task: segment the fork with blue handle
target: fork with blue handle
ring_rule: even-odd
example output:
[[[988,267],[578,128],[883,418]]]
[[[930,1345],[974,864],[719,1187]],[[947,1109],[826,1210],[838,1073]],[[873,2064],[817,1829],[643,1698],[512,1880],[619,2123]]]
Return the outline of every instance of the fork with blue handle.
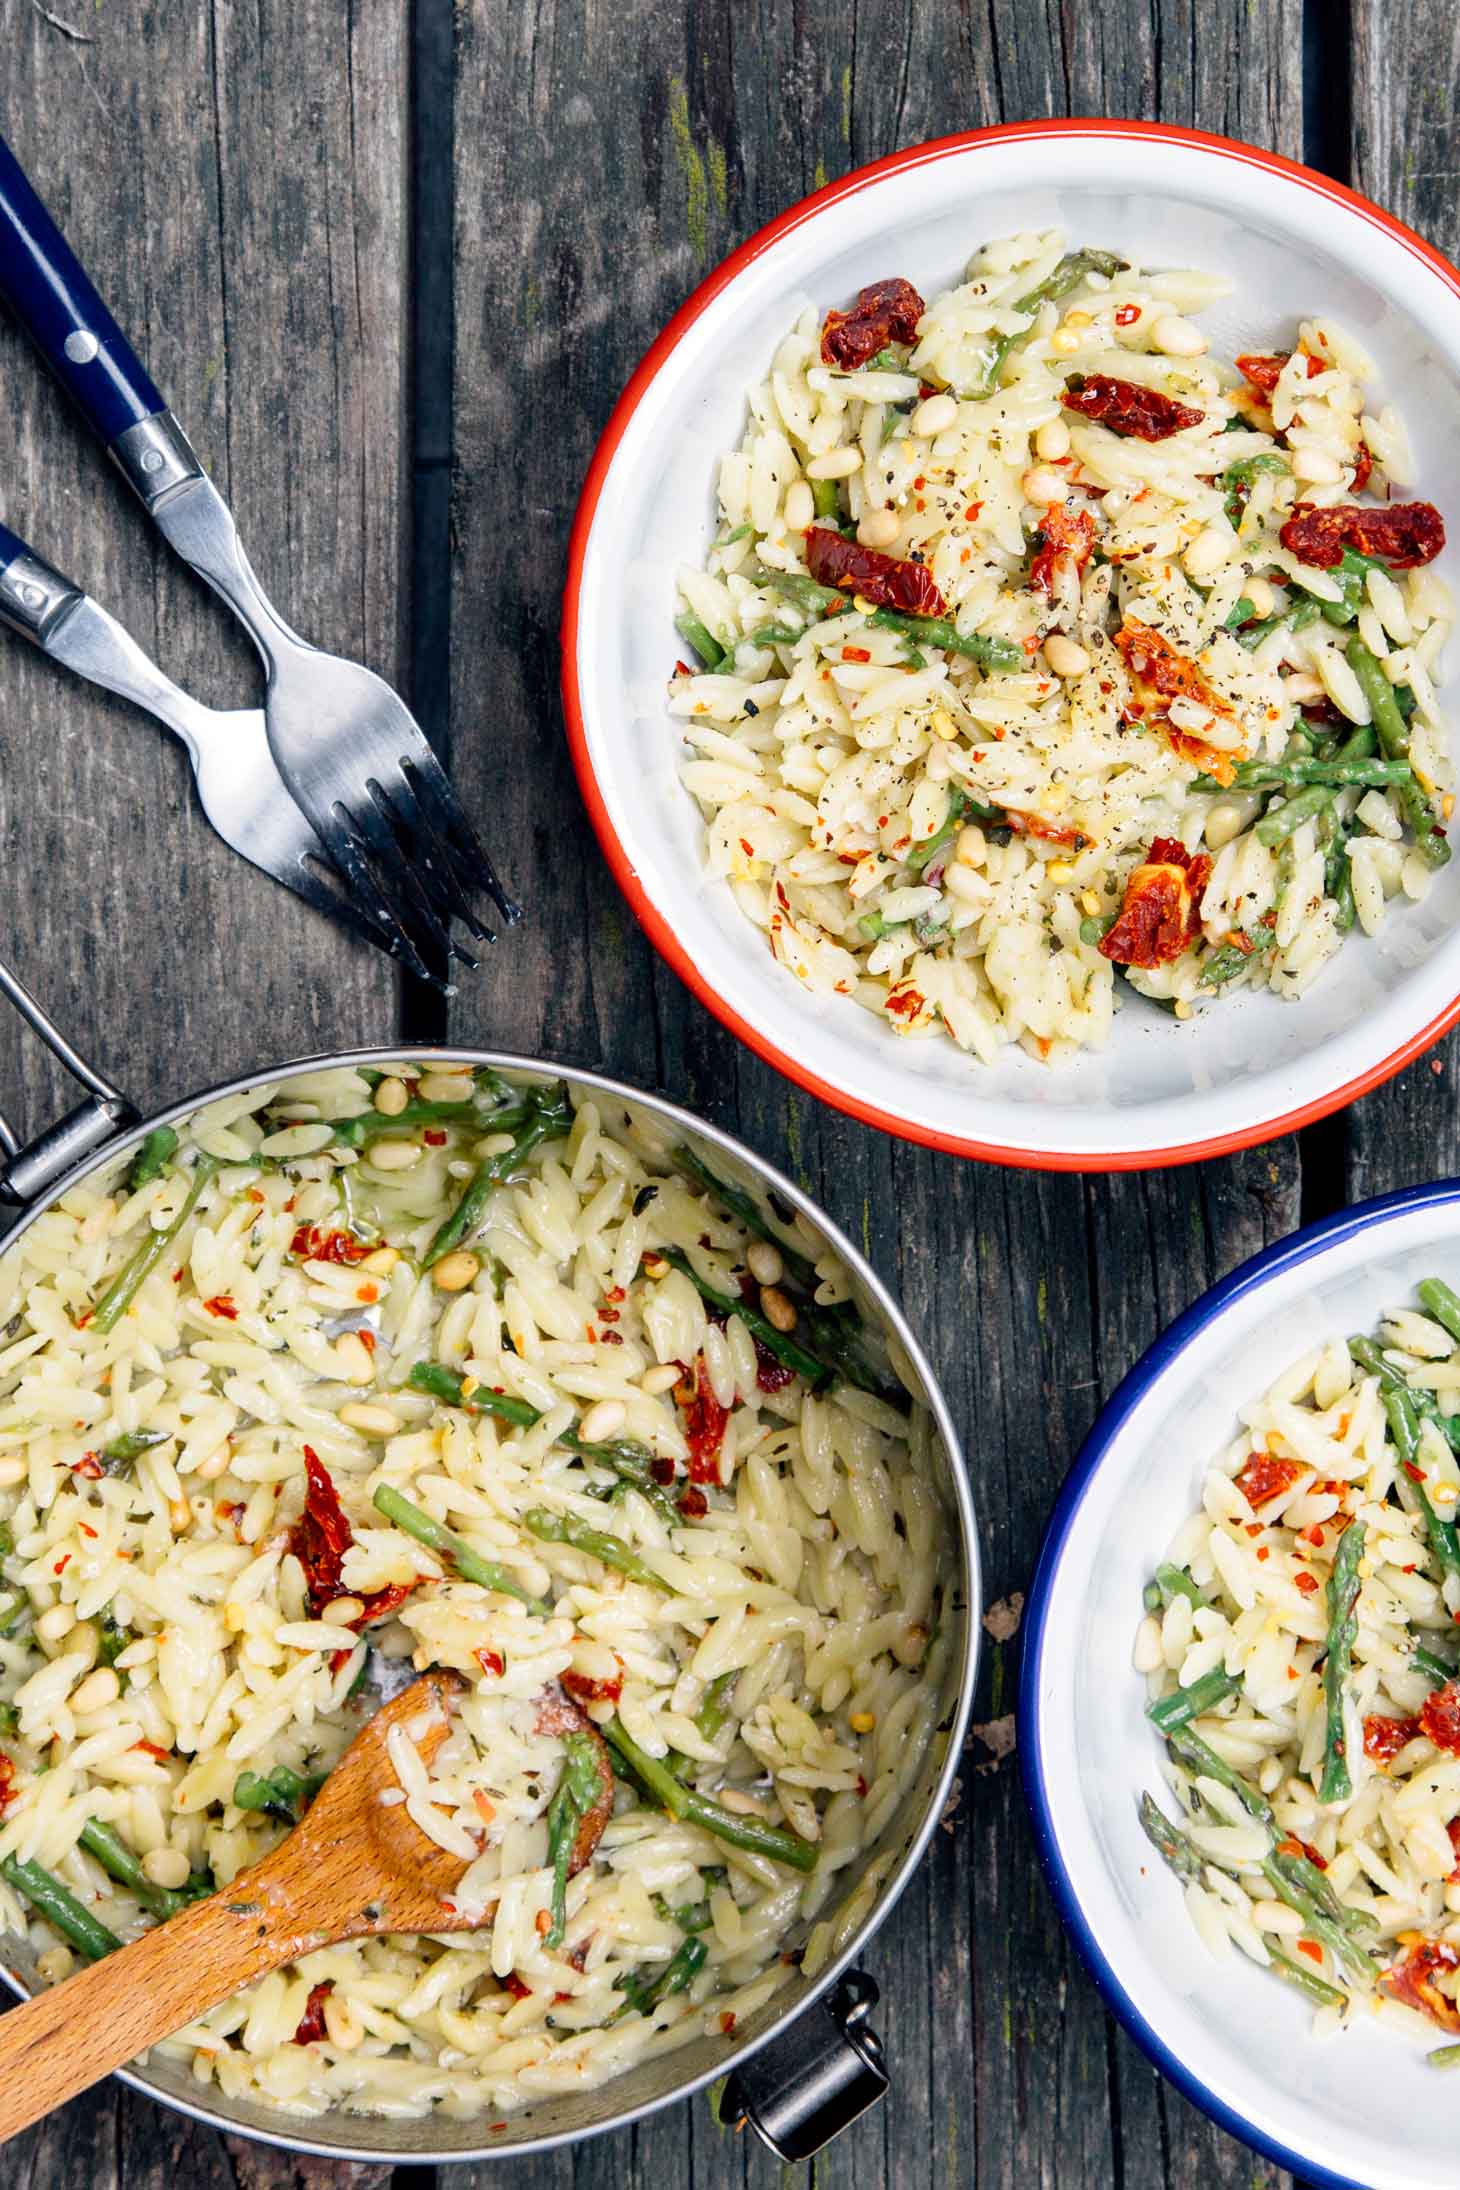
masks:
[[[231,513],[154,384],[8,147],[0,138],[0,295],[6,300],[172,547],[228,604],[255,642],[267,675],[263,719],[271,770],[346,887],[367,929],[413,972],[427,980],[449,950],[453,917],[477,940],[495,940],[474,907],[484,892],[507,926],[520,919],[430,745],[399,697],[368,668],[316,650],[294,632],[267,597],[242,548]],[[236,774],[252,801],[268,803],[273,790],[258,783],[262,747],[243,739]]]

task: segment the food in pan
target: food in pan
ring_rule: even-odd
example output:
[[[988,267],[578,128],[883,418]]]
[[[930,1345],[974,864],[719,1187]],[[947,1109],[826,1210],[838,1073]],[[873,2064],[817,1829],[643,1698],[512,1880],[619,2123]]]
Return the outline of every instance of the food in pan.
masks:
[[[328,1947],[261,1981],[172,2040],[201,2082],[287,2108],[500,2114],[540,2096],[581,2091],[705,2032],[732,2032],[802,1966],[818,1968],[863,1917],[899,1850],[887,1828],[932,1739],[950,1626],[940,1622],[948,1534],[929,1465],[932,1429],[850,1300],[847,1276],[789,1208],[764,1206],[661,1129],[459,1065],[325,1070],[211,1104],[43,1213],[0,1265],[0,1901],[52,1980],[232,1879],[296,1821],[398,1663],[452,1667],[470,1683],[441,1746],[393,1732],[391,1801],[466,1865],[455,1901],[480,1913],[479,1931]]]
[[[1182,1883],[1187,1908],[1206,1946],[1223,1957],[1237,1947],[1315,2002],[1314,2028],[1327,2032],[1371,2008],[1421,2037],[1447,2034],[1432,2060],[1460,2064],[1460,1480],[1460,1298],[1443,1279],[1420,1283],[1417,1307],[1391,1310],[1373,1337],[1336,1338],[1295,1363],[1243,1417],[1243,1432],[1207,1472],[1200,1509],[1182,1526],[1148,1587],[1134,1658],[1149,1687],[1147,1716],[1164,1742],[1165,1805],[1145,1794],[1140,1815],[1148,1836]]]
[[[1445,542],[1441,513],[1412,494],[1405,428],[1372,386],[1374,368],[1352,337],[1324,318],[1273,328],[1273,350],[1218,360],[1196,318],[1227,286],[1202,272],[1152,272],[1049,233],[1014,236],[978,251],[962,284],[925,302],[904,278],[871,283],[847,309],[803,313],[752,394],[746,436],[718,469],[719,527],[704,566],[680,570],[682,658],[668,689],[687,747],[681,774],[704,814],[706,858],[782,965],[818,994],[851,997],[905,1035],[945,1035],[986,1063],[1013,1041],[1045,1059],[1106,1040],[1122,980],[1180,1018],[1241,987],[1300,997],[1355,926],[1375,931],[1390,897],[1419,898],[1448,856],[1449,766],[1436,682],[1452,609],[1432,561]]]

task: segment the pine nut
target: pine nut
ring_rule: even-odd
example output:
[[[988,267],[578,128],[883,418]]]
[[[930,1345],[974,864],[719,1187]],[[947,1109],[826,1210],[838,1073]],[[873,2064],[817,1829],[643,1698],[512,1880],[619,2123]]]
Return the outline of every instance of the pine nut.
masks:
[[[341,2051],[351,2051],[361,2043],[365,2034],[363,2022],[349,2002],[336,1989],[327,1994],[323,2004],[323,2015],[329,2037],[334,2046]]]
[[[877,508],[866,510],[858,524],[857,535],[860,544],[877,549],[887,549],[897,537],[900,527],[896,514],[889,509]]]
[[[675,1362],[652,1366],[641,1379],[640,1389],[648,1397],[658,1396],[671,1389],[680,1380],[681,1370]]]
[[[1187,547],[1183,560],[1188,574],[1196,578],[1209,578],[1223,568],[1228,561],[1235,543],[1233,535],[1229,531],[1213,526],[1204,529]]]
[[[1251,577],[1243,582],[1242,593],[1250,603],[1255,617],[1259,619],[1265,619],[1274,613],[1277,605],[1277,597],[1274,587],[1261,577]]]
[[[364,1602],[358,1596],[346,1595],[333,1600],[323,1607],[319,1615],[323,1623],[335,1626],[348,1627],[361,1617],[366,1608]]]
[[[1207,338],[1195,324],[1180,315],[1166,314],[1158,318],[1150,330],[1150,337],[1153,347],[1163,354],[1175,357],[1194,357],[1204,354],[1208,347]]]
[[[926,437],[942,432],[956,423],[958,415],[958,403],[951,394],[940,392],[924,399],[914,410],[910,422],[912,432],[916,435]]]
[[[386,1246],[374,1250],[362,1260],[360,1266],[363,1271],[373,1274],[383,1274],[394,1268],[401,1258],[398,1250],[393,1247]]]
[[[409,1099],[407,1087],[399,1078],[389,1077],[380,1082],[374,1091],[373,1106],[380,1115],[395,1116],[404,1110]]]
[[[151,1850],[142,1858],[142,1870],[152,1884],[167,1890],[176,1890],[186,1885],[192,1868],[184,1852],[170,1846],[162,1846]]]
[[[972,868],[982,864],[987,850],[987,842],[982,831],[975,826],[969,825],[960,830],[956,843],[955,863]]]
[[[58,1603],[40,1615],[35,1622],[35,1633],[39,1640],[47,1643],[59,1641],[69,1633],[76,1623],[75,1611],[70,1604]]]
[[[116,1700],[120,1693],[120,1679],[111,1666],[101,1666],[86,1675],[72,1692],[68,1700],[70,1709],[79,1715],[85,1715],[102,1709]]]
[[[1050,670],[1059,678],[1071,678],[1081,674],[1090,668],[1091,657],[1084,647],[1060,633],[1053,633],[1044,642],[1044,654]]]
[[[47,1985],[60,1983],[72,1973],[75,1963],[71,1950],[63,1944],[48,1949],[36,1959],[37,1974]]]
[[[421,1158],[422,1148],[419,1143],[407,1140],[387,1140],[378,1142],[371,1148],[368,1160],[377,1170],[398,1171],[411,1167]]]
[[[459,1071],[444,1070],[425,1074],[419,1082],[418,1093],[422,1100],[437,1102],[466,1102],[472,1100],[473,1084],[469,1075]]]
[[[1044,466],[1034,466],[1023,475],[1021,489],[1027,501],[1040,506],[1064,502],[1067,490],[1067,483],[1059,472]]]
[[[432,1273],[434,1283],[437,1289],[445,1293],[457,1293],[469,1287],[482,1268],[480,1258],[466,1250],[458,1250],[445,1256],[436,1265]]]
[[[626,1406],[622,1401],[610,1398],[598,1402],[588,1410],[580,1422],[578,1435],[584,1442],[601,1442],[612,1437],[623,1427],[627,1414]]]
[[[338,1410],[338,1418],[342,1424],[367,1436],[388,1437],[396,1433],[400,1425],[397,1417],[389,1407],[349,1401]]]
[[[755,1240],[748,1248],[746,1258],[747,1266],[751,1274],[760,1285],[777,1285],[784,1274],[784,1260],[778,1248],[769,1241]]]
[[[1039,427],[1034,437],[1034,449],[1038,457],[1047,461],[1061,459],[1069,453],[1071,442],[1069,427],[1062,418],[1057,417],[1047,421]]]
[[[170,1525],[174,1534],[179,1536],[188,1531],[192,1524],[193,1514],[191,1506],[185,1498],[170,1502],[168,1510]]]
[[[806,467],[807,477],[813,480],[828,480],[849,477],[862,468],[862,453],[859,447],[847,446],[833,449],[810,460]]]
[[[777,1331],[787,1333],[794,1329],[797,1318],[796,1309],[786,1294],[773,1285],[761,1288],[759,1303],[762,1313]]]
[[[375,1370],[372,1355],[357,1333],[352,1332],[342,1335],[334,1344],[333,1355],[339,1374],[352,1384],[367,1384],[374,1381]]]
[[[228,1470],[232,1457],[231,1446],[226,1439],[221,1446],[201,1463],[194,1472],[198,1480],[205,1482],[215,1481]]]
[[[797,479],[787,491],[784,507],[784,521],[786,529],[791,532],[802,532],[812,524],[815,512],[812,490],[805,480]]]
[[[1164,1655],[1160,1623],[1152,1615],[1147,1615],[1141,1622],[1137,1632],[1133,1653],[1133,1668],[1138,1673],[1151,1673],[1164,1663]]]
[[[1061,327],[1056,329],[1050,338],[1050,349],[1053,354],[1064,357],[1073,356],[1081,347],[1081,336],[1079,332],[1069,327]]]

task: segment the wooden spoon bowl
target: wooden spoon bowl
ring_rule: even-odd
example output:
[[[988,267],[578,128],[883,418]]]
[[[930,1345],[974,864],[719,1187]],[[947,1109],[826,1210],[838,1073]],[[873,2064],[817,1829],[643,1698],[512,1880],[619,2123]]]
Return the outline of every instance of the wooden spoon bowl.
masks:
[[[0,2142],[11,2136],[273,1968],[333,1943],[378,1934],[434,1933],[479,1928],[448,1901],[467,1865],[419,1831],[404,1803],[380,1800],[395,1785],[386,1745],[391,1728],[429,1719],[414,1745],[428,1762],[446,1735],[450,1703],[463,1684],[455,1674],[433,1669],[373,1714],[327,1779],[301,1823],[271,1853],[222,1890],[0,2018]]]

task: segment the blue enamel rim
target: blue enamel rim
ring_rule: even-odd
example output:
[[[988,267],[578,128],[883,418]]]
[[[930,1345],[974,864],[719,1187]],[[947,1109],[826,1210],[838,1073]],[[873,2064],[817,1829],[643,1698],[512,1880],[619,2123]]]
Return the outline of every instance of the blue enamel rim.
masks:
[[[1339,1244],[1417,1210],[1460,1204],[1460,1177],[1391,1194],[1311,1224],[1248,1260],[1186,1310],[1130,1369],[1098,1417],[1066,1479],[1049,1524],[1030,1591],[1018,1703],[1021,1772],[1042,1868],[1062,1917],[1102,1995],[1128,2033],[1181,2094],[1250,2147],[1323,2190],[1371,2190],[1367,2186],[1258,2131],[1244,2115],[1224,2102],[1169,2048],[1126,1991],[1099,1946],[1073,1886],[1055,1834],[1046,1784],[1038,1697],[1046,1631],[1064,1550],[1097,1471],[1138,1404],[1190,1343],[1238,1302],[1288,1271]]]

